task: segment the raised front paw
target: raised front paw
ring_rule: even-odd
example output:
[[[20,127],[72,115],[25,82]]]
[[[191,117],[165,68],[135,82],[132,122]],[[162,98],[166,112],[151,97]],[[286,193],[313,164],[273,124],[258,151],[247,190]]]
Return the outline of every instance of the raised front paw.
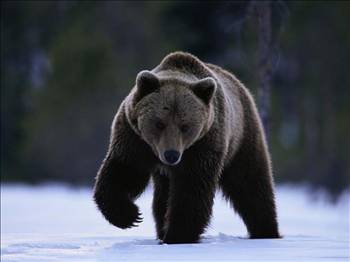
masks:
[[[138,208],[135,204],[131,203],[126,203],[124,204],[119,206],[118,208],[114,209],[113,213],[109,215],[105,215],[109,222],[115,226],[121,228],[121,229],[125,229],[133,227],[137,227],[139,223],[141,223],[143,218],[142,218]]]

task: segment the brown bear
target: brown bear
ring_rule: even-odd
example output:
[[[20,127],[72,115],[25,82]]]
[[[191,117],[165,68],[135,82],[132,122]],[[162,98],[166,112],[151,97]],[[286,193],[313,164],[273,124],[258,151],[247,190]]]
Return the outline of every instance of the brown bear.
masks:
[[[215,65],[205,63],[189,53],[175,52],[166,56],[160,64],[151,71],[142,71],[137,76],[135,86],[122,103],[112,123],[109,149],[97,176],[94,191],[94,199],[98,207],[107,220],[115,226],[124,229],[137,225],[142,220],[138,208],[133,202],[143,192],[152,176],[154,184],[153,214],[156,224],[157,237],[164,243],[196,243],[209,223],[212,212],[213,200],[217,188],[221,189],[224,195],[244,221],[251,238],[278,238],[279,234],[276,213],[271,163],[260,118],[251,94],[235,76]]]

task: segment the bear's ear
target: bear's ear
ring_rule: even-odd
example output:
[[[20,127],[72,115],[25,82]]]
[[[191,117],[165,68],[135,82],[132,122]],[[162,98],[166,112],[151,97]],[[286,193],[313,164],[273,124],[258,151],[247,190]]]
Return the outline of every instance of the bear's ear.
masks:
[[[141,71],[137,76],[136,80],[136,84],[137,90],[135,99],[138,101],[144,97],[145,96],[153,92],[159,88],[160,86],[160,82],[156,75],[149,71]]]
[[[190,88],[194,94],[198,97],[207,105],[209,104],[216,90],[216,85],[215,81],[212,77],[209,77],[202,79],[197,82],[193,83],[190,87]]]

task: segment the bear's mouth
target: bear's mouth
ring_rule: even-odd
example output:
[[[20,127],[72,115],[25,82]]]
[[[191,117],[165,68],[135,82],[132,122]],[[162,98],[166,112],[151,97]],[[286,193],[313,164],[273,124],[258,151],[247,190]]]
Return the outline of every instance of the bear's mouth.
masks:
[[[175,166],[180,163],[181,160],[178,160],[178,161],[174,163],[170,163],[166,161],[161,160],[162,163],[169,166]]]

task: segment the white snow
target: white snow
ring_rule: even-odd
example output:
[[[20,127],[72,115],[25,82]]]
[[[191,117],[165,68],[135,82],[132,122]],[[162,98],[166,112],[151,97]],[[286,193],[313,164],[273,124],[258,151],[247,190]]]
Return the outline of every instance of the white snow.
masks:
[[[172,245],[159,245],[155,238],[154,224],[151,211],[152,190],[148,189],[137,202],[143,213],[144,221],[139,227],[128,230],[120,230],[108,224],[97,210],[92,200],[91,189],[83,188],[79,189],[66,187],[62,185],[51,185],[32,187],[21,185],[5,185],[1,185],[1,261],[34,261],[189,261],[349,261],[349,193],[343,195],[337,204],[333,205],[323,199],[325,198],[321,193],[312,199],[305,188],[297,188],[286,186],[278,187],[276,195],[281,233],[285,236],[281,239],[249,240],[246,236],[246,229],[240,219],[222,199],[220,193],[216,196],[212,222],[200,244]]]

